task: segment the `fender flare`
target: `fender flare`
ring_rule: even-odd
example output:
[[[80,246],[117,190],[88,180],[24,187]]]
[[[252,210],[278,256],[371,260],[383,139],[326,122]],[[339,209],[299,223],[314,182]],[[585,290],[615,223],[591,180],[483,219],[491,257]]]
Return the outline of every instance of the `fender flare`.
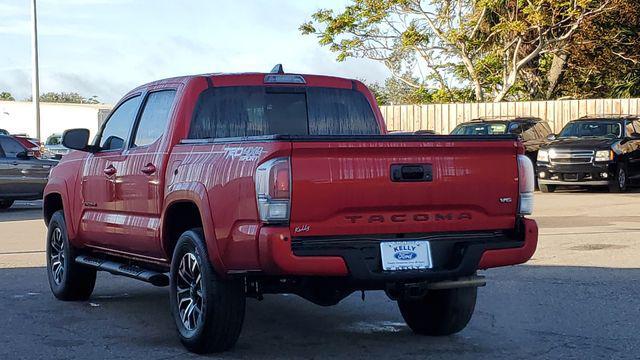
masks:
[[[72,215],[71,202],[69,199],[69,194],[66,181],[61,178],[50,178],[47,183],[43,192],[43,199],[45,202],[43,205],[43,220],[47,220],[44,217],[44,210],[46,203],[46,198],[51,195],[57,194],[62,198],[63,211],[67,228],[67,233],[70,240],[76,239],[77,233],[77,229],[75,225],[75,220]]]
[[[215,230],[211,205],[206,187],[201,182],[183,182],[170,185],[165,196],[165,200],[160,221],[161,234],[164,234],[167,209],[174,204],[182,202],[193,202],[200,212],[209,260],[219,276],[225,276],[226,272],[226,268],[222,260],[215,234]],[[165,248],[166,241],[162,235],[160,240],[162,248]]]

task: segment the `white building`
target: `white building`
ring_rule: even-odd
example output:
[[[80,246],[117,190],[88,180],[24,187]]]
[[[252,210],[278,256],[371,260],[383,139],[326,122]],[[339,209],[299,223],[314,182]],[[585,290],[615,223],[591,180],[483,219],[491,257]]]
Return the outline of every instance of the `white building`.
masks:
[[[40,103],[41,121],[41,132],[42,140],[55,133],[62,133],[64,130],[74,128],[86,128],[90,130],[92,137],[96,134],[99,126],[109,113],[111,106],[103,104],[77,104],[55,103]],[[26,134],[31,137],[35,137],[37,133],[33,106],[31,102],[14,101],[0,101],[0,129],[4,129],[13,134]]]

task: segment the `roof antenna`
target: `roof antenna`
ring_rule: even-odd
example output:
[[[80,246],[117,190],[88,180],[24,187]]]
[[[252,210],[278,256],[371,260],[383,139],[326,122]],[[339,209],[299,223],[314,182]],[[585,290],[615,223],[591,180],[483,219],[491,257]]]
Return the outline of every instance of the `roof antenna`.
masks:
[[[283,64],[276,64],[278,65],[274,66],[270,73],[273,74],[284,74]]]

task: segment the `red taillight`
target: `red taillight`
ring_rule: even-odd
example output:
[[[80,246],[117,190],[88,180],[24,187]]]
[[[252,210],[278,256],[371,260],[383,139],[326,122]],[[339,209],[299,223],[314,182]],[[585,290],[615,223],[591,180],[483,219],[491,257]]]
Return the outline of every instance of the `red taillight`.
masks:
[[[276,158],[259,165],[256,171],[255,179],[257,203],[260,219],[266,223],[287,223],[289,220],[291,178],[290,171],[289,158]]]
[[[270,193],[271,197],[275,199],[288,199],[290,195],[290,181],[289,166],[288,162],[279,162],[275,164],[271,170],[271,174]]]

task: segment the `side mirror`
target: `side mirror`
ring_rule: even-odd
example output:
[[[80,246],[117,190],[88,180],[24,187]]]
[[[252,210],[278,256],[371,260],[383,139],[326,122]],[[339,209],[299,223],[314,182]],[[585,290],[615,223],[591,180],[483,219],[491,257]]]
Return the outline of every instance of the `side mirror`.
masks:
[[[557,135],[555,134],[549,134],[546,139],[550,141],[553,141],[557,139]]]
[[[16,154],[16,157],[20,159],[27,160],[35,157],[35,153],[33,151],[27,150],[25,150]]]
[[[70,149],[88,152],[93,152],[93,146],[89,146],[89,141],[90,131],[87,129],[78,128],[80,129],[71,129],[67,130],[63,133],[62,140],[62,145]]]

